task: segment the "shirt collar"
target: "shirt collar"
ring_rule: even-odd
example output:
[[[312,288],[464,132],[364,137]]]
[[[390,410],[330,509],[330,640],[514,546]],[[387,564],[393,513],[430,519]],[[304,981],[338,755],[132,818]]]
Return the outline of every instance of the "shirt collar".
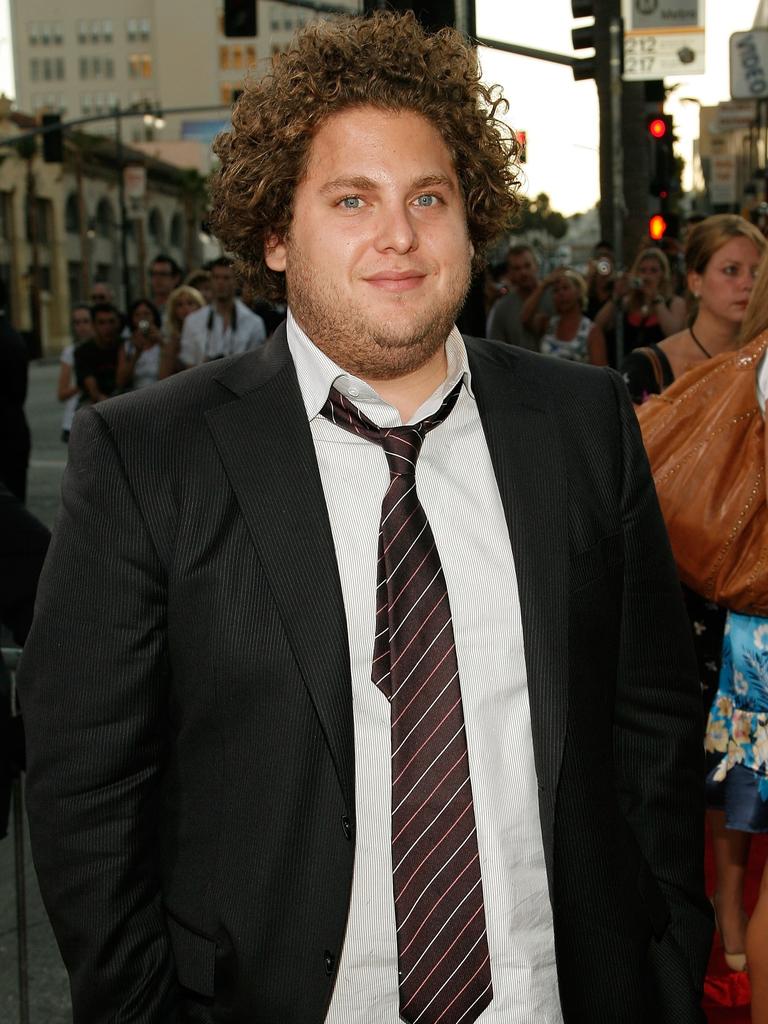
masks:
[[[326,403],[332,385],[357,405],[365,405],[365,414],[381,426],[395,425],[391,422],[393,411],[399,424],[399,415],[370,385],[340,367],[314,344],[298,324],[289,308],[287,314],[287,340],[296,369],[300,389],[309,421],[314,419]],[[416,422],[435,411],[458,381],[462,379],[468,394],[474,398],[471,386],[471,377],[465,344],[458,328],[454,325],[446,339],[445,346],[448,370],[445,380],[414,413],[411,422]]]

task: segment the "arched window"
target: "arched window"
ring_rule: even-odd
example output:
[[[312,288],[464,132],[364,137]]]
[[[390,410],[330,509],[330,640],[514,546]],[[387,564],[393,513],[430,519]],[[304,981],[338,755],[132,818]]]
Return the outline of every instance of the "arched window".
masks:
[[[175,212],[171,220],[170,231],[170,245],[180,250],[183,246],[184,228],[183,218],[180,212]]]
[[[76,235],[80,233],[80,213],[78,199],[76,193],[71,193],[67,198],[65,208],[65,229],[67,233]]]
[[[110,201],[106,198],[102,198],[99,202],[96,209],[96,233],[99,238],[111,239],[114,234],[115,224],[114,211]]]
[[[151,243],[157,248],[161,248],[165,245],[164,232],[164,226],[162,216],[157,208],[153,207],[149,212],[148,219],[148,232]]]

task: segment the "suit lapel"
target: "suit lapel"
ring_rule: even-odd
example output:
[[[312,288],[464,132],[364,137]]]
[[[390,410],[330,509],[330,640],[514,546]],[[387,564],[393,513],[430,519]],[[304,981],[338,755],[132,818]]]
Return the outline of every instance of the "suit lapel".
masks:
[[[535,762],[542,799],[542,825],[545,838],[551,841],[555,798],[565,734],[568,701],[567,510],[567,477],[561,439],[540,382],[521,362],[513,351],[506,352],[481,342],[487,352],[468,343],[473,385],[508,524],[520,598]]]
[[[268,345],[227,366],[218,381],[239,397],[208,412],[208,423],[283,620],[288,639],[323,728],[350,813],[354,813],[354,739],[346,620],[332,536],[309,426],[283,327]]]

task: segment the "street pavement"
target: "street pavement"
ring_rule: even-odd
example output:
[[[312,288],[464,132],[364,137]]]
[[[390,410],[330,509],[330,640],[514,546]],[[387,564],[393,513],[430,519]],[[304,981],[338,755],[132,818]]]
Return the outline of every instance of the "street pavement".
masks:
[[[32,433],[33,445],[29,475],[27,507],[51,528],[58,504],[60,483],[66,460],[66,448],[60,439],[61,407],[56,399],[57,363],[41,362],[30,366],[30,384],[26,410]],[[29,999],[29,1024],[71,1024],[72,1018],[68,981],[37,887],[28,846],[26,841],[24,859],[28,923]],[[9,835],[0,841],[0,1023],[15,1024],[20,1020],[18,988],[14,836],[12,826]]]

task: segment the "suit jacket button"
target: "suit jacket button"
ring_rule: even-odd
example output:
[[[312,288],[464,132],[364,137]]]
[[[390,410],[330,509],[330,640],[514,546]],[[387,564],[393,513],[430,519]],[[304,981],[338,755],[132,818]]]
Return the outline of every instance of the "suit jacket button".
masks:
[[[351,822],[348,816],[344,815],[342,818],[342,826],[344,833],[345,837],[350,841],[352,837],[352,827]]]
[[[324,953],[325,969],[328,976],[332,975],[334,967],[335,961],[335,957],[330,951],[326,950]]]

